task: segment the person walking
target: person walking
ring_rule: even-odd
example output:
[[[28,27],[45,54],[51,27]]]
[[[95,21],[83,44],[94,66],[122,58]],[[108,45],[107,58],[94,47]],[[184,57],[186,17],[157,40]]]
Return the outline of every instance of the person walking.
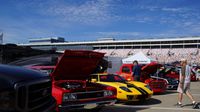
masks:
[[[179,84],[177,89],[178,95],[178,103],[176,105],[179,107],[183,107],[182,103],[183,95],[184,94],[186,94],[192,102],[193,107],[197,106],[195,105],[197,104],[192,95],[190,89],[191,78],[190,77],[191,69],[189,65],[187,65],[187,61],[186,59],[182,59],[181,62],[181,70],[179,72]]]
[[[141,66],[139,65],[137,60],[136,59],[133,63],[134,66],[132,71],[134,72],[132,74],[134,78],[134,81],[140,81],[141,70]]]

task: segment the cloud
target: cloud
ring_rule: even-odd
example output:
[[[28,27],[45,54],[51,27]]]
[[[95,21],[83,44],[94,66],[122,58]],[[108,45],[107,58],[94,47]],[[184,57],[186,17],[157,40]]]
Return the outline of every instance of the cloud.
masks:
[[[165,8],[160,9],[163,11],[174,12],[183,12],[187,10],[184,8],[169,8],[165,7]]]
[[[122,37],[125,37],[130,36],[128,37],[133,36],[139,36],[144,34],[140,32],[97,32],[96,34],[100,36],[107,36],[110,37],[108,36],[116,37],[120,37],[118,36]]]
[[[143,34],[140,32],[97,32],[97,35],[108,36],[138,36]]]
[[[189,35],[197,34],[200,30],[200,26],[199,22],[200,18],[199,10],[197,8],[186,6],[180,6],[166,1],[163,3],[158,0],[155,2],[143,0],[129,0],[129,2],[122,0],[76,0],[78,1],[70,0],[47,0],[49,1],[41,0],[27,0],[20,2],[13,2],[17,8],[16,13],[19,18],[13,19],[14,18],[4,19],[0,18],[0,23],[2,26],[2,31],[5,32],[5,40],[10,41],[20,42],[24,42],[28,40],[27,38],[54,36],[66,36],[72,40],[78,39],[83,36],[87,39],[92,39],[100,37],[109,36],[121,38],[132,37],[146,37],[150,36],[161,37],[166,37],[180,35]],[[119,29],[116,27],[121,27],[121,29],[112,31],[112,29]],[[64,35],[63,31],[69,33],[69,34]],[[85,32],[92,32],[86,35]],[[132,30],[133,32],[127,32]],[[135,31],[141,31],[139,32],[134,32]]]
[[[0,22],[3,27],[4,31],[3,29],[4,37],[4,42],[9,43],[13,42],[14,43],[19,43],[17,42],[23,43],[27,43],[28,41],[28,39],[33,38],[45,37],[60,36],[64,36],[64,33],[66,32],[60,33],[58,33],[59,28],[57,29],[53,29],[58,27],[55,26],[54,28],[52,27],[47,26],[47,27],[40,24],[39,24],[35,26],[31,23],[28,22],[30,21],[24,21],[23,24],[18,23],[20,24],[15,23],[15,24],[11,22],[10,24],[2,23]],[[50,25],[53,26],[55,25]]]
[[[49,6],[48,5],[47,13],[46,11],[42,13],[52,16],[57,16],[63,18],[65,21],[72,22],[86,23],[93,24],[93,22],[96,24],[95,22],[99,22],[109,20],[111,17],[112,16],[109,11],[110,1],[111,0],[98,0],[96,1],[85,1],[84,3],[78,4],[69,4],[65,3],[61,4],[60,2],[58,3],[54,3]]]

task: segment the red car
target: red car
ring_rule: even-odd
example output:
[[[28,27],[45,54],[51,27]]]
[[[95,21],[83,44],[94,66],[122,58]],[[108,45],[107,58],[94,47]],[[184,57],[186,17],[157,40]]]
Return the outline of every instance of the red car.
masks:
[[[161,78],[151,77],[151,74],[154,74],[157,70],[157,69],[160,65],[156,63],[152,62],[154,63],[152,63],[142,66],[142,71],[140,79],[141,81],[149,85],[155,94],[156,93],[162,93],[166,91],[167,85],[167,81]],[[130,81],[134,80],[133,76],[132,75],[132,70],[134,66],[133,64],[123,64],[120,68],[120,72],[116,73],[118,74],[126,79]]]
[[[164,74],[166,75],[166,77],[172,78],[178,80],[179,80],[179,70],[178,72],[175,68],[171,67],[167,67],[162,70],[163,72],[164,70]]]
[[[176,69],[172,67],[170,68],[165,68],[167,78],[168,77],[173,78],[177,80],[179,80],[179,71],[175,70]],[[197,79],[196,80],[196,76],[194,72],[194,71],[191,70],[191,81],[196,81]]]
[[[197,81],[196,74],[193,72],[191,72],[191,81]]]
[[[90,51],[78,51],[66,50],[59,60],[56,66],[33,66],[28,68],[30,68],[39,70],[43,72],[50,73],[53,81],[52,95],[53,95],[57,102],[57,110],[60,112],[65,112],[66,110],[79,109],[88,109],[92,108],[96,109],[103,106],[115,103],[116,99],[116,89],[112,87],[99,84],[90,82],[88,79],[89,75],[93,73],[97,68],[99,61],[103,58],[104,54],[96,52]]]

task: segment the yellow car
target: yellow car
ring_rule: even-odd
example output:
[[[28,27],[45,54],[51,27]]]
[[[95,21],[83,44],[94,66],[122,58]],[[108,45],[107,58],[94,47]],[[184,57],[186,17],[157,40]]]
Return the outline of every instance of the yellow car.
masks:
[[[149,99],[153,94],[153,92],[150,87],[146,84],[141,82],[133,81],[126,81],[125,79],[118,75],[112,74],[108,74],[104,73],[106,74],[94,74],[90,76],[90,80],[93,82],[114,87],[117,89],[117,99],[123,101],[141,101]]]

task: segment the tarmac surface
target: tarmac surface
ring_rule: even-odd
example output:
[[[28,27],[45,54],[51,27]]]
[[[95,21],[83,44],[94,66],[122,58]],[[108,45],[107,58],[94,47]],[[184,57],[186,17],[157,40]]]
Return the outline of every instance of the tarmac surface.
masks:
[[[183,99],[183,103],[184,107],[181,108],[174,105],[177,103],[177,94],[176,90],[167,90],[167,92],[163,94],[155,95],[151,96],[153,97],[147,101],[140,103],[134,103],[134,102],[130,104],[120,103],[118,103],[112,106],[105,107],[99,112],[200,112],[200,109],[192,109],[191,103],[192,103],[186,95],[184,95]],[[197,102],[200,102],[200,81],[196,81],[198,82],[192,82],[191,87],[191,91],[194,97]]]

